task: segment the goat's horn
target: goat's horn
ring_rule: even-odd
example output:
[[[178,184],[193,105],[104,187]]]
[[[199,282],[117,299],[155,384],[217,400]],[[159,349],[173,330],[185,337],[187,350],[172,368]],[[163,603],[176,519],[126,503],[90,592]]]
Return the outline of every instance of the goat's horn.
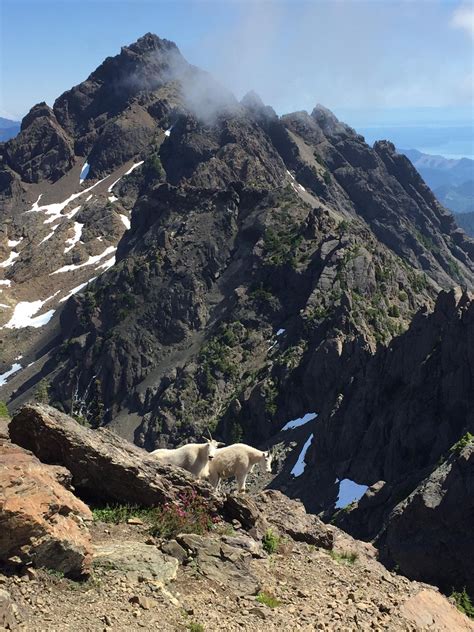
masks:
[[[209,429],[209,427],[207,427],[207,431],[209,435],[209,437],[212,441],[213,439],[213,438]]]

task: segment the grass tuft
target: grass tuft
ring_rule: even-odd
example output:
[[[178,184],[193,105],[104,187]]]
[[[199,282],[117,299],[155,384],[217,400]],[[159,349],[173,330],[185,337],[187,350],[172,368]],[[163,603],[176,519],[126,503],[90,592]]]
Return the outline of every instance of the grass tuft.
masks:
[[[358,555],[356,552],[350,551],[337,552],[333,550],[328,553],[334,560],[342,563],[353,564],[357,561]]]
[[[281,605],[281,603],[278,599],[273,596],[269,594],[264,592],[260,592],[256,597],[256,601],[271,608],[274,608],[280,605]]]
[[[280,544],[280,538],[269,528],[265,533],[262,539],[262,546],[264,550],[267,554],[271,554],[277,552],[279,548]]]

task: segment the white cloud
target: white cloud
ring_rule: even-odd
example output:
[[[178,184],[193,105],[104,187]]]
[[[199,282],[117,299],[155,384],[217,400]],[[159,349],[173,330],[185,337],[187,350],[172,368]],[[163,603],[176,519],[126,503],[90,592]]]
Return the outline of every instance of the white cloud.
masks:
[[[454,12],[451,19],[451,25],[456,28],[464,29],[473,40],[474,38],[474,6],[464,5],[457,8]]]

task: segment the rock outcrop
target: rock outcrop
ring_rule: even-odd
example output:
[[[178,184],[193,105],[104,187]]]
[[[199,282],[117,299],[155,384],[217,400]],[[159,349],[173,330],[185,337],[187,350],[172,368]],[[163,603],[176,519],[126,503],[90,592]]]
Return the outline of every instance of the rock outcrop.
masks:
[[[328,509],[338,496],[338,480],[347,479],[373,487],[360,502],[360,521],[356,521],[359,508],[354,508],[354,513],[340,513],[341,525],[348,529],[353,515],[355,536],[366,539],[375,537],[391,509],[409,494],[436,464],[465,433],[474,431],[473,407],[474,403],[474,303],[467,292],[461,295],[453,292],[440,294],[433,313],[422,310],[417,314],[407,332],[396,338],[387,348],[381,347],[353,377],[332,409],[319,416],[314,428],[314,439],[306,455],[307,468],[304,475],[294,481],[294,490],[313,509]],[[311,478],[318,493],[313,494],[307,480]],[[375,508],[371,520],[369,507]]]
[[[332,550],[334,543],[334,531],[322,522],[317,516],[308,514],[301,503],[290,499],[279,491],[273,490],[266,490],[253,497],[227,496],[223,509],[223,514],[229,521],[238,520],[240,524],[255,537],[261,538],[269,529],[282,536],[288,536],[296,541],[308,543],[325,549]]]
[[[474,595],[474,550],[472,530],[472,523],[474,512],[474,438],[464,447],[455,448],[449,458],[431,473],[407,498],[394,508],[388,518],[386,527],[378,537],[378,542],[384,560],[397,565],[408,578],[419,579],[439,586],[449,592],[453,587],[462,591],[465,587],[470,595]]]
[[[160,466],[145,451],[138,448],[106,429],[95,431],[82,426],[73,419],[46,405],[26,405],[14,416],[9,427],[11,440],[34,453],[42,462],[50,464],[62,464],[70,470],[73,484],[79,494],[83,494],[89,498],[149,506],[158,505],[174,499],[185,490],[195,490],[208,499],[211,495],[211,488],[206,483],[195,480],[190,474],[179,468]]]
[[[57,481],[57,472],[48,466],[43,464],[28,451],[7,442],[0,442],[0,562],[13,564],[43,566],[63,573],[68,576],[79,577],[90,572],[92,557],[92,547],[86,522],[93,519],[88,507]]]

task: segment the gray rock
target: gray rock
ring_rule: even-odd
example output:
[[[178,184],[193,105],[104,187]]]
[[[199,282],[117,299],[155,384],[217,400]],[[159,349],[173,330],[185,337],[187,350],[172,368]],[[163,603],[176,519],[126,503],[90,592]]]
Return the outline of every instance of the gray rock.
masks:
[[[449,591],[454,587],[461,591],[465,586],[469,594],[474,595],[474,549],[473,526],[474,504],[474,440],[458,454],[454,452],[447,461],[434,470],[432,474],[419,484],[415,491],[397,506],[389,516],[386,530],[379,535],[379,542],[385,560],[389,560],[398,565],[402,573],[410,578],[420,580],[440,586]]]
[[[0,589],[0,629],[13,630],[17,628],[17,622],[18,608],[14,603],[9,592],[3,589]]]
[[[197,565],[198,571],[207,577],[227,587],[239,596],[256,594],[259,590],[259,582],[251,571],[250,564],[252,555],[246,551],[229,545],[217,539],[207,536],[203,536],[183,534],[177,537],[178,542],[185,548],[189,550]]]
[[[178,561],[172,557],[166,556],[156,548],[139,542],[129,541],[94,546],[93,564],[122,572],[130,579],[140,578],[148,579],[159,582],[168,583],[176,577],[178,566]]]

